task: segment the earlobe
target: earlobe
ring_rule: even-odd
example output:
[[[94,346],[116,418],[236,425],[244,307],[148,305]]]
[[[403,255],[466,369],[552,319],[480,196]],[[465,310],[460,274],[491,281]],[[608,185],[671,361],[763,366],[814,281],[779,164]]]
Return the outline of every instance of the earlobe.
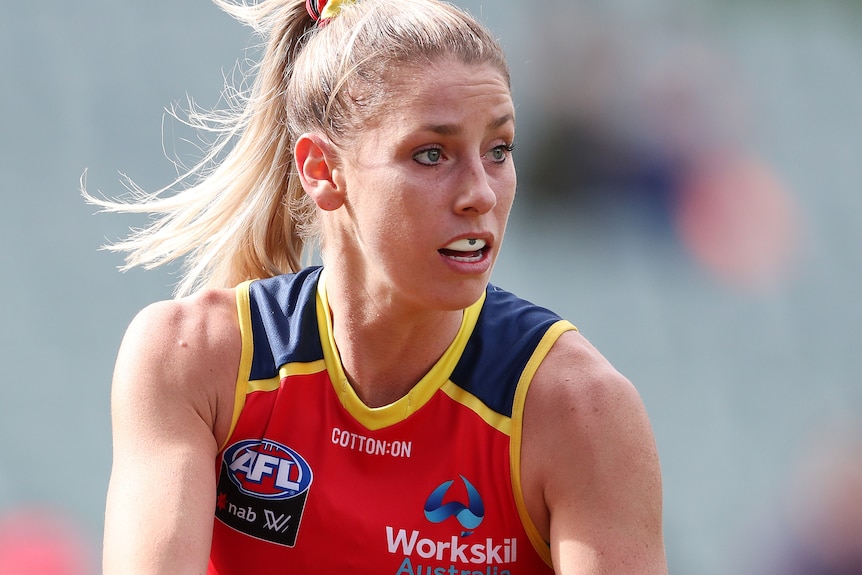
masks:
[[[303,134],[297,141],[294,148],[295,162],[303,189],[311,197],[318,207],[326,211],[332,211],[344,204],[343,191],[336,182],[336,173],[334,161],[334,154],[328,140],[317,134]]]

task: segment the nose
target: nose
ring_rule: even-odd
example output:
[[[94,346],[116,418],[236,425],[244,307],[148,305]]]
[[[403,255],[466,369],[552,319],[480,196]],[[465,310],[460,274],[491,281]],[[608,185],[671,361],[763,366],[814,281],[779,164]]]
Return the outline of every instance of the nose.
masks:
[[[487,172],[482,158],[477,158],[467,164],[459,177],[458,192],[455,202],[455,211],[464,214],[483,214],[492,210],[497,205],[497,195],[494,188],[492,178]]]

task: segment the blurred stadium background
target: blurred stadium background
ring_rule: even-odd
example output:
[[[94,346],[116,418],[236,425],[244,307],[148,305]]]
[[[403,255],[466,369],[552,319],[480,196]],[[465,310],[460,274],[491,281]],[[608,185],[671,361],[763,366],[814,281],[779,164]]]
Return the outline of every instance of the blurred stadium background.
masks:
[[[566,315],[640,390],[654,423],[664,472],[666,542],[673,575],[862,573],[862,225],[862,3],[836,0],[550,0],[457,0],[501,36],[510,58],[519,117],[519,196],[494,282]],[[0,405],[0,575],[91,575],[97,573],[104,497],[110,465],[109,387],[113,362],[122,333],[136,311],[153,300],[169,297],[175,277],[169,271],[117,273],[120,257],[96,249],[141,220],[95,214],[78,195],[78,180],[87,168],[89,189],[121,194],[120,171],[150,191],[168,183],[175,173],[168,158],[193,154],[180,125],[165,120],[164,109],[192,97],[204,107],[218,106],[224,77],[250,44],[249,32],[205,0],[82,0],[75,2],[7,2],[0,17],[2,209],[0,213],[0,297],[6,302],[0,332],[3,369]]]

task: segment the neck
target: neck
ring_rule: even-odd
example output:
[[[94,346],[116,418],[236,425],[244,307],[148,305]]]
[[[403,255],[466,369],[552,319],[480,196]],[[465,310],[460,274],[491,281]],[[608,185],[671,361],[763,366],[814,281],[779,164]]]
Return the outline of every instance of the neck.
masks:
[[[437,362],[456,336],[461,324],[463,311],[418,310],[407,306],[400,308],[364,293],[359,293],[333,285],[328,281],[326,286],[333,326],[333,334],[347,378],[360,399],[369,407],[379,407],[390,404],[405,396]]]

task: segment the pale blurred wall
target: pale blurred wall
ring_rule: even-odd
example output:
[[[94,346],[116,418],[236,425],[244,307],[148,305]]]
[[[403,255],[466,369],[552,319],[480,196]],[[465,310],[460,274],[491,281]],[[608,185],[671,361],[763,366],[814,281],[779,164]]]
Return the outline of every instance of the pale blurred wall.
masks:
[[[862,57],[859,2],[623,2],[563,2],[535,3],[474,1],[461,3],[486,21],[501,36],[511,59],[519,117],[519,167],[525,175],[495,282],[567,315],[638,387],[653,419],[665,476],[666,536],[672,574],[683,575],[745,573],[781,533],[776,525],[794,464],[808,436],[838,417],[862,414],[862,361],[857,349],[862,318],[862,232],[856,221],[862,211]],[[6,311],[0,332],[4,370],[0,411],[0,513],[38,504],[73,518],[96,548],[101,535],[103,502],[110,462],[108,399],[112,364],[122,332],[134,313],[149,301],[169,296],[172,277],[164,272],[115,272],[120,257],[95,250],[141,220],[93,214],[77,194],[78,179],[87,168],[89,188],[120,194],[119,170],[149,190],[167,183],[175,171],[162,153],[162,110],[190,95],[205,106],[216,105],[223,78],[248,44],[247,32],[204,0],[86,0],[7,3],[0,18],[3,89],[0,93],[0,168],[4,209],[0,210],[0,255]],[[739,289],[703,266],[680,237],[668,206],[619,194],[602,204],[602,191],[583,201],[584,189],[530,190],[529,167],[546,137],[547,115],[574,114],[590,105],[598,124],[627,141],[651,141],[651,117],[639,107],[653,70],[690,52],[689,46],[700,46],[735,84],[728,93],[743,100],[740,116],[735,103],[706,97],[706,109],[732,125],[732,143],[769,169],[797,214],[800,236],[794,265],[763,289]],[[689,80],[696,91],[716,79],[695,64]],[[164,137],[169,156],[175,146],[169,121]],[[544,45],[556,37],[556,59],[549,59]],[[584,59],[588,49],[601,55],[597,60]]]

